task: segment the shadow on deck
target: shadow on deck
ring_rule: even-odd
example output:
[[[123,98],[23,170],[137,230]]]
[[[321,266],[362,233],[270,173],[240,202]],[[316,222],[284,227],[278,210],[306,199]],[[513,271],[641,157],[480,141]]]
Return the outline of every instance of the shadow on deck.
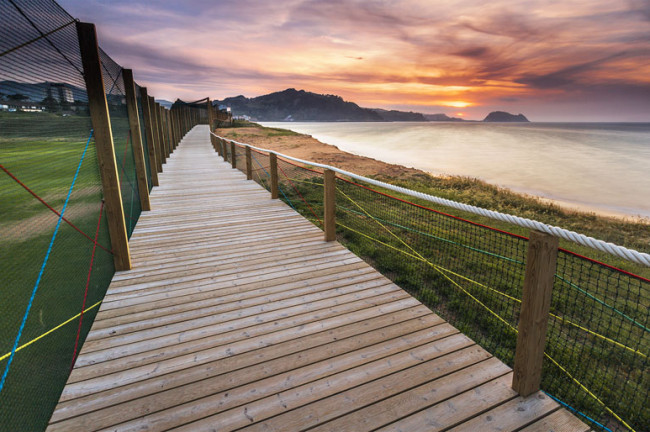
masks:
[[[350,431],[375,430],[412,431],[464,430],[589,431],[587,427],[541,392],[522,399],[511,388],[512,370],[336,242],[323,242],[323,232],[236,170],[220,160],[210,145],[207,126],[195,126],[170,158],[151,197],[153,211],[143,213],[131,239],[133,270],[116,274],[49,424],[48,431],[95,430],[269,430],[280,431],[309,430]]]

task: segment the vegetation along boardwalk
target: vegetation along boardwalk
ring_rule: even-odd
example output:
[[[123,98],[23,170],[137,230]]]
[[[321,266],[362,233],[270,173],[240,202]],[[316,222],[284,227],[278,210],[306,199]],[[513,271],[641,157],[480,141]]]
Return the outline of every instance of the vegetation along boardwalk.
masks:
[[[151,196],[152,211],[143,213],[131,239],[133,270],[116,273],[103,303],[50,422],[49,431],[96,430],[258,430],[289,431],[306,429],[338,431],[385,430],[405,431],[464,430],[586,431],[590,429],[541,392],[522,399],[511,388],[512,370],[336,242],[324,242],[322,232],[279,200],[271,200],[268,192],[220,159],[210,145],[207,126],[196,126],[169,159]]]

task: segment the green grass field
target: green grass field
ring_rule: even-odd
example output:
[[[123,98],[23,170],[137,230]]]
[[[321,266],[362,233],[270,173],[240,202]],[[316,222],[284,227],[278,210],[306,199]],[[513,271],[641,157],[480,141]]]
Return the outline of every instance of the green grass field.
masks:
[[[5,173],[0,172],[0,271],[3,275],[0,293],[0,358],[0,373],[4,373],[9,360],[6,356],[11,350],[43,264],[59,218]],[[89,117],[64,117],[43,113],[0,113],[0,163],[16,177],[58,211],[62,209],[90,134],[91,126]],[[7,430],[43,430],[65,384],[71,365],[79,319],[67,324],[16,353],[0,396],[0,425]],[[80,313],[94,244],[63,221],[52,245],[19,345],[32,341]],[[94,144],[91,139],[68,203],[64,216],[84,232],[94,238],[102,201],[101,185]],[[97,247],[90,278],[86,308],[100,302],[114,272],[112,255]],[[110,243],[104,217],[97,242],[110,249]],[[81,342],[88,331],[98,307],[85,314]]]

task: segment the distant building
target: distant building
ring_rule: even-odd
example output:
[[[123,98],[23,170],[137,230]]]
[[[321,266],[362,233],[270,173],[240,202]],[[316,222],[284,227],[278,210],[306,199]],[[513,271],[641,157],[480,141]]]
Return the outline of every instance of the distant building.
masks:
[[[28,101],[13,101],[11,102],[7,102],[7,107],[8,105],[7,111],[12,112],[20,111],[27,112],[41,112],[45,111],[46,107],[39,103]]]
[[[61,83],[50,83],[50,87],[48,89],[48,96],[56,100],[61,103],[65,102],[68,103],[74,103],[74,97],[71,89],[66,86],[65,84]]]

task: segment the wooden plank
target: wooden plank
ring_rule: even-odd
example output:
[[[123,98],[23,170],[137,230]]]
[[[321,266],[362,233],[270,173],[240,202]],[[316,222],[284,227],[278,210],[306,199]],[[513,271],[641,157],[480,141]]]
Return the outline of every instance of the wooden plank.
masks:
[[[349,413],[332,421],[328,421],[331,415],[322,411],[321,404],[315,404],[306,412],[301,412],[304,418],[318,418],[318,425],[312,431],[353,430],[372,430],[382,427],[456,396],[509,373],[510,369],[501,362],[492,357],[464,368],[439,377],[425,375],[419,381],[421,385],[402,392],[394,391],[395,395],[384,399],[381,394],[376,395],[383,400],[374,401],[363,408],[358,408],[361,404],[350,406],[350,400],[346,399],[345,403],[341,404]],[[389,385],[396,386],[401,384],[401,379],[392,381]]]
[[[169,349],[145,351],[134,356],[124,355],[114,361],[91,365],[74,369],[61,397],[61,402],[139,382],[159,378],[178,371],[201,365],[208,364],[217,360],[229,357],[238,352],[259,348],[276,341],[285,341],[299,338],[305,335],[372,318],[378,313],[387,314],[397,311],[413,309],[418,306],[407,300],[399,300],[367,308],[359,308],[355,304],[320,311],[321,315],[326,314],[328,318],[319,320],[316,314],[305,314],[294,317],[284,318],[273,322],[272,326],[264,325],[235,330],[223,329],[219,338],[198,338],[191,343],[183,339]]]
[[[264,348],[240,353],[222,360],[217,368],[206,365],[186,369],[181,373],[166,375],[162,388],[158,385],[154,386],[144,383],[97,397],[72,400],[61,404],[53,421],[59,421],[82,414],[87,411],[113,406],[118,403],[128,404],[128,414],[120,413],[118,418],[109,411],[123,411],[110,408],[105,412],[107,416],[112,416],[110,424],[127,419],[134,413],[147,412],[154,404],[157,408],[172,407],[184,401],[188,401],[228,389],[227,384],[234,382],[243,384],[251,383],[269,376],[322,361],[332,356],[345,354],[412,333],[423,331],[427,327],[439,325],[442,321],[430,314],[426,316],[401,322],[392,321],[393,325],[382,327],[387,320],[373,319],[374,326],[362,327],[354,324],[341,327],[335,332],[322,332],[289,341],[268,346]],[[136,402],[131,402],[137,398],[142,398]]]
[[[497,432],[505,430],[515,430],[534,422],[537,418],[545,416],[559,408],[558,404],[541,392],[525,397],[518,397],[494,408],[449,430],[455,432],[473,432],[478,430],[488,432],[492,431]]]
[[[576,417],[570,413],[565,409],[560,409],[521,430],[521,432],[588,432],[592,429],[583,423]]]
[[[493,407],[513,399],[518,395],[510,386],[513,377],[509,374],[488,382],[451,398],[447,399],[428,408],[376,430],[384,432],[409,432],[417,430],[438,431],[446,430]],[[482,429],[474,429],[478,431]]]
[[[507,373],[509,369],[498,360],[490,359],[490,355],[484,350],[474,347],[447,354],[440,358],[412,367],[317,401],[307,406],[275,416],[268,420],[258,422],[242,430],[249,431],[273,431],[296,430],[320,425],[316,430],[369,430],[393,421],[397,417],[396,406],[383,403],[388,396],[393,403],[398,397],[406,395],[413,397],[417,392],[409,390],[428,380],[435,380],[430,383],[424,397],[419,400],[426,407],[443,398],[454,396],[460,392],[456,380],[462,383],[464,378],[473,373],[485,375],[490,378]],[[371,407],[374,415],[368,416],[369,412],[354,412],[347,417],[341,416],[364,407]],[[417,404],[402,404],[401,409],[417,410]],[[464,379],[466,386],[475,384],[475,379],[470,380]],[[364,420],[364,422],[355,424],[354,420]],[[335,422],[329,424],[325,423],[336,418]]]
[[[221,406],[227,410],[199,420],[184,405],[166,411],[173,416],[168,420],[173,426],[184,425],[177,429],[183,431],[201,430],[211,425],[218,424],[225,429],[236,429],[287,410],[294,409],[304,404],[371,381],[392,373],[444,356],[446,352],[472,347],[473,343],[463,335],[457,334],[443,339],[394,353],[396,346],[391,345],[377,352],[365,352],[351,359],[345,356],[336,357],[329,360],[320,367],[302,374],[295,369],[289,377],[281,376],[259,381],[255,385],[256,391],[253,397],[247,394],[245,385],[241,393],[230,390],[226,402],[221,394],[193,402],[194,406],[212,405],[221,403],[219,408],[211,411],[221,411]],[[247,405],[229,408],[235,403]],[[338,370],[339,364],[346,369]]]

